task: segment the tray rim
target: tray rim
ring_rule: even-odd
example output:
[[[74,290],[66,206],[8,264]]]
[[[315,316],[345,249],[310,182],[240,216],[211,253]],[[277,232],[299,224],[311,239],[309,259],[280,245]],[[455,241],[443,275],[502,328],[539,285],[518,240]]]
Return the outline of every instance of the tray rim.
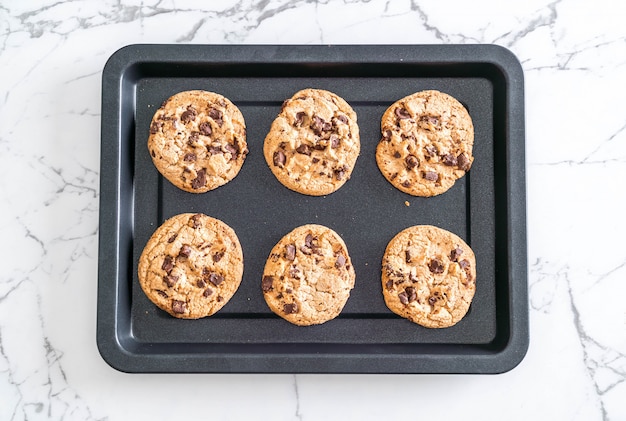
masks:
[[[511,370],[523,360],[529,346],[526,222],[524,80],[523,70],[519,61],[507,48],[494,45],[214,45],[134,44],[123,47],[111,55],[104,67],[102,76],[101,152],[97,318],[97,347],[103,359],[112,367],[122,372],[161,373],[236,373],[417,373],[496,374]],[[119,142],[123,132],[121,109],[122,87],[135,65],[143,63],[198,63],[195,52],[213,52],[211,63],[239,64],[246,63],[315,63],[319,64],[346,63],[391,63],[443,65],[464,62],[491,64],[500,72],[505,81],[507,109],[521,110],[521,115],[505,122],[506,142],[506,207],[509,336],[507,341],[480,354],[461,352],[446,354],[425,353],[421,354],[340,352],[303,354],[277,353],[210,353],[214,361],[207,364],[206,354],[193,352],[149,355],[142,353],[143,344],[137,344],[118,332],[118,313],[106,311],[116,307],[120,296],[119,272],[120,226],[121,167],[125,158],[121,152]],[[103,226],[116,228],[112,230],[102,230]],[[169,49],[167,55],[163,55],[162,49]],[[109,279],[116,279],[112,288]],[[514,260],[510,256],[524,256]]]

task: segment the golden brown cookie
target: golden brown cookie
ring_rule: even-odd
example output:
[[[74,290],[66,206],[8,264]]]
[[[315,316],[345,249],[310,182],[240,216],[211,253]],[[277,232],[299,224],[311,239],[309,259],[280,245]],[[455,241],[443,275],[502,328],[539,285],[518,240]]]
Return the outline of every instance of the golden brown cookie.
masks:
[[[383,115],[381,122],[382,138],[377,147],[376,158],[379,169],[387,180],[398,189],[411,195],[428,197],[438,195],[446,191],[471,168],[473,160],[472,151],[474,140],[474,130],[471,117],[461,103],[449,95],[433,90],[429,90],[416,93],[401,99],[390,106]]]
[[[185,213],[177,215],[165,221],[154,233],[148,242],[139,260],[138,276],[141,287],[149,299],[160,308],[177,318],[194,319],[212,315],[223,307],[232,297],[240,285],[243,273],[243,253],[238,239],[233,229],[221,221],[202,214]]]
[[[408,228],[400,232],[389,242],[382,260],[382,288],[386,306],[395,313],[416,323],[429,328],[442,328],[452,326],[464,317],[468,310],[475,292],[476,268],[475,256],[471,248],[460,238],[451,232],[432,226],[422,225]]]
[[[339,315],[348,299],[355,282],[355,272],[345,243],[337,233],[325,226],[309,224],[298,227],[283,237],[272,249],[264,269],[261,285],[265,300],[272,311],[289,322],[300,326],[319,324],[329,321]]]
[[[290,99],[284,102],[281,111],[273,122],[264,143],[264,156],[269,167],[278,180],[289,189],[308,195],[317,196],[329,194],[340,188],[350,177],[360,151],[360,140],[356,114],[347,102],[335,94],[324,90],[316,89],[305,89],[298,92]]]
[[[240,111],[230,100],[216,93],[198,90],[181,92],[170,97],[156,112],[151,122],[148,148],[154,164],[161,174],[173,184],[183,190],[194,193],[202,193],[216,188],[229,182],[239,173],[248,152],[247,146],[245,121]]]

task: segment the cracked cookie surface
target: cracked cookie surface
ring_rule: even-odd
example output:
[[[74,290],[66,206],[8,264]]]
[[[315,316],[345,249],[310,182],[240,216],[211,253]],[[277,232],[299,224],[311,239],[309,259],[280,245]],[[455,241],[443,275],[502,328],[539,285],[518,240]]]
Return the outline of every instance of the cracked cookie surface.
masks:
[[[382,138],[377,146],[376,155],[377,164],[384,177],[396,188],[410,195],[428,197],[438,195],[443,193],[453,186],[457,179],[463,177],[470,168],[474,159],[472,153],[474,138],[474,130],[471,117],[463,105],[450,95],[434,90],[428,90],[415,93],[397,101],[386,110],[381,120]]]
[[[176,318],[195,319],[212,315],[223,307],[232,297],[240,285],[243,273],[243,253],[238,239],[234,231],[222,221],[202,214],[185,213],[177,215],[165,221],[151,236],[140,257],[138,267],[138,277],[142,290],[155,305]]]
[[[443,328],[452,326],[462,319],[468,310],[474,295],[476,286],[476,263],[473,251],[461,238],[450,232],[434,226],[422,225],[408,228],[397,234],[388,244],[382,260],[382,289],[385,303],[391,311],[420,325],[430,328]]]
[[[298,227],[283,237],[272,249],[264,269],[261,286],[264,297],[270,309],[279,316],[294,324],[304,326],[324,323],[338,316],[344,307],[355,284],[355,272],[346,245],[340,236],[332,229],[319,225],[310,224]]]
[[[303,194],[317,196],[329,194],[340,188],[350,177],[360,151],[360,140],[356,114],[345,100],[333,93],[318,89],[303,89],[284,102],[281,111],[273,122],[264,142],[264,155],[268,166],[279,181],[288,188]]]
[[[152,119],[148,141],[148,148],[154,164],[160,173],[173,184],[183,190],[194,193],[201,193],[212,190],[229,182],[239,173],[248,152],[247,146],[245,121],[240,111],[230,100],[219,94],[200,90],[194,90],[177,93],[164,102]]]

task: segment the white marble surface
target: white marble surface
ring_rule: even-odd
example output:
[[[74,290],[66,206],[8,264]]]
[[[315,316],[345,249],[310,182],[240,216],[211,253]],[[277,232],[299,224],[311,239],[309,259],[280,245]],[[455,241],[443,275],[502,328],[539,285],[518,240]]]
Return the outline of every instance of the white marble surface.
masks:
[[[626,420],[626,222],[626,108],[626,43],[625,6],[616,1],[538,0],[507,2],[493,0],[420,2],[414,1],[323,1],[303,0],[210,2],[139,0],[96,1],[8,0],[0,4],[0,253],[3,269],[0,275],[0,420],[180,419],[263,419],[280,420],[422,418],[477,419]],[[496,43],[510,48],[521,60],[526,76],[529,273],[531,340],[528,355],[515,370],[499,376],[281,375],[129,375],[112,370],[99,356],[95,342],[101,75],[105,61],[116,49],[131,43]]]

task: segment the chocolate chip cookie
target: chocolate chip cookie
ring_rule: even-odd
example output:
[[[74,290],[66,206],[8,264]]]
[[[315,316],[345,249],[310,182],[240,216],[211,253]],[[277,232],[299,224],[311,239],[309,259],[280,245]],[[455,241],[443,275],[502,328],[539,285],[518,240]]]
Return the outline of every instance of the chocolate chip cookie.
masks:
[[[476,263],[473,251],[462,239],[450,232],[433,226],[422,225],[408,228],[396,235],[389,243],[384,254],[382,264],[382,288],[386,306],[395,313],[415,323],[430,328],[444,328],[454,325],[466,315],[475,292]]]
[[[212,315],[223,307],[231,298],[239,287],[243,273],[243,253],[238,239],[234,231],[222,221],[200,214],[185,213],[177,215],[165,221],[153,234],[143,251],[138,263],[138,276],[141,287],[149,299],[160,308],[177,318],[194,319]]]
[[[321,89],[305,89],[298,92],[291,98],[285,101],[279,114],[272,124],[264,144],[264,156],[269,167],[278,180],[289,189],[306,195],[319,196],[329,194],[340,188],[350,177],[360,151],[360,140],[356,114],[347,102],[336,94]]]
[[[216,93],[198,90],[179,92],[169,98],[156,112],[151,122],[148,148],[154,164],[161,174],[173,184],[183,190],[194,193],[200,193],[212,190],[229,182],[239,173],[248,152],[246,138],[246,128],[243,116],[239,110],[230,100]]]
[[[433,90],[429,90],[416,93],[401,99],[390,106],[383,115],[381,122],[382,138],[377,147],[376,158],[379,169],[387,180],[398,189],[410,195],[428,197],[438,195],[446,191],[471,168],[473,160],[472,151],[474,140],[474,129],[470,115],[461,103],[449,95]]]
[[[324,226],[311,224],[298,227],[283,237],[272,249],[264,269],[261,285],[265,300],[272,311],[289,322],[300,326],[320,324],[335,318],[342,310],[355,283],[355,272],[346,245],[340,236],[331,229]]]

